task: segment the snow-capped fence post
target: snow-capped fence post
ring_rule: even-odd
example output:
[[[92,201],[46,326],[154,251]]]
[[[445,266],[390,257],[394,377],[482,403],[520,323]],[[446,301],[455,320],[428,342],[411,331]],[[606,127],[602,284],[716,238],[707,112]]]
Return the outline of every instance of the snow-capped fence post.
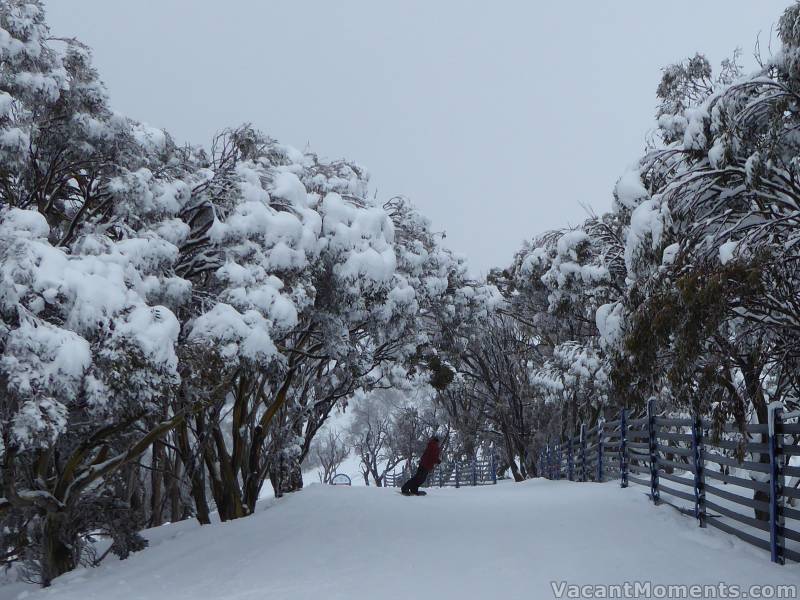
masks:
[[[574,479],[573,449],[573,438],[569,436],[567,444],[567,477],[569,481],[573,481]]]
[[[651,485],[651,498],[655,504],[659,504],[659,492],[658,487],[659,483],[658,472],[658,451],[656,441],[655,409],[654,404],[655,399],[651,398],[647,403],[648,442],[649,448],[650,475]]]
[[[627,459],[627,429],[626,410],[623,406],[620,413],[620,443],[619,452],[620,474],[620,487],[624,488],[628,487]]]
[[[770,500],[769,521],[771,561],[783,565],[785,561],[784,550],[785,546],[784,529],[783,498],[784,488],[783,441],[782,426],[783,410],[781,404],[773,401],[768,408],[768,441],[770,468]]]
[[[700,527],[706,527],[705,487],[703,445],[703,434],[701,417],[698,412],[693,418],[691,431],[692,441],[692,456],[694,471],[694,477],[695,517],[698,519]]]
[[[598,443],[598,454],[597,471],[596,482],[603,482],[603,438],[604,434],[603,430],[604,418],[599,418],[597,427]]]
[[[585,428],[585,424],[582,423],[580,429],[581,465],[581,482],[587,482],[586,464],[586,443]]]
[[[492,484],[497,484],[497,475],[494,448],[491,448],[490,465]]]
[[[472,486],[477,486],[477,464],[476,459],[473,459],[472,464]]]

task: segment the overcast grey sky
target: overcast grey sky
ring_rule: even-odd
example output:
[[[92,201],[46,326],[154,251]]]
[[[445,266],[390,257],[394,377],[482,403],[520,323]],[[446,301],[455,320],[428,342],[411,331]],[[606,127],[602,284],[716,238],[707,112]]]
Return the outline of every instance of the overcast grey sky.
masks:
[[[117,110],[167,130],[178,140],[207,144],[216,130],[248,121],[284,143],[303,149],[307,143],[322,156],[352,158],[368,168],[380,199],[401,193],[412,198],[439,230],[447,231],[447,245],[468,257],[475,272],[508,263],[521,241],[545,230],[582,221],[585,204],[600,212],[609,208],[614,181],[635,160],[652,125],[660,68],[701,50],[716,64],[740,45],[748,71],[754,67],[752,52],[759,31],[765,53],[771,28],[790,0],[648,0],[476,2],[445,0],[382,2],[378,1],[136,0],[46,0],[53,34],[76,36],[94,48],[95,60]]]

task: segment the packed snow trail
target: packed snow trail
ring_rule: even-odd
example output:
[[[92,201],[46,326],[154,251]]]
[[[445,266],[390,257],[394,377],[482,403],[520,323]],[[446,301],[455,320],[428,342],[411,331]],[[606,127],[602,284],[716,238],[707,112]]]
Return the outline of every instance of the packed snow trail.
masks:
[[[459,599],[509,598],[527,600],[553,598],[550,581],[591,584],[652,580],[661,583],[716,584],[721,581],[731,584],[800,583],[800,564],[771,565],[768,554],[712,529],[703,530],[668,506],[653,507],[639,485],[623,490],[615,483],[597,484],[534,480],[519,484],[507,483],[479,488],[431,489],[426,497],[404,497],[394,489],[314,485],[280,500],[264,502],[253,517],[202,527],[191,521],[147,531],[152,546],[122,562],[110,561],[95,569],[80,570],[57,579],[51,588],[40,591],[28,586],[27,599],[54,598],[61,600],[177,600],[404,599],[412,598]],[[0,588],[0,598],[17,597],[20,587]]]

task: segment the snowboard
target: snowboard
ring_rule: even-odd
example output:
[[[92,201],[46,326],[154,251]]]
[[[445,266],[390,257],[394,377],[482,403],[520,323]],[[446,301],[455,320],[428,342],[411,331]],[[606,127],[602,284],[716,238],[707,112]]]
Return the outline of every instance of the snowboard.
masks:
[[[401,495],[408,496],[415,496],[413,495],[419,496],[423,496],[427,495],[427,492],[421,490],[416,493],[417,494],[409,493],[405,493],[401,491]]]

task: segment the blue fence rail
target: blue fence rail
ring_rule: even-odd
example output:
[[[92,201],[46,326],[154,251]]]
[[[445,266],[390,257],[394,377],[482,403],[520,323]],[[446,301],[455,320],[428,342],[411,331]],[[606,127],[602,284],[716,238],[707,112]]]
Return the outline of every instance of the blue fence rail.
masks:
[[[455,461],[444,461],[436,467],[429,475],[423,487],[455,487],[487,485],[497,483],[496,461],[491,455],[489,458]],[[400,471],[394,471],[385,475],[384,483],[385,487],[400,487],[416,472],[406,467]]]
[[[794,508],[795,501],[800,500],[800,466],[791,464],[791,457],[800,456],[800,413],[785,413],[780,405],[769,406],[769,423],[740,426],[730,423],[715,427],[707,421],[696,417],[657,415],[651,401],[645,414],[633,419],[624,408],[613,420],[599,420],[596,426],[589,428],[582,424],[577,436],[548,443],[538,457],[539,475],[549,478],[585,482],[618,481],[623,489],[632,483],[648,487],[652,502],[669,504],[694,517],[700,527],[712,526],[769,552],[774,563],[784,564],[785,560],[800,561],[800,510]],[[787,487],[785,478],[793,478],[794,484]]]

